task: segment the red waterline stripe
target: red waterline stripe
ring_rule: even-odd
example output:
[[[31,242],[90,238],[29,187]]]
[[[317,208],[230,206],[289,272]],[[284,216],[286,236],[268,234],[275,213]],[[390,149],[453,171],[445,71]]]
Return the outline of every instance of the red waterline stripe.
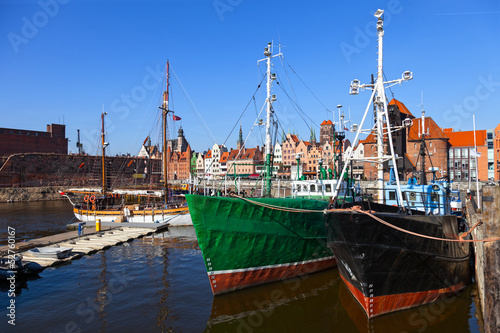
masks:
[[[451,287],[433,290],[417,292],[371,297],[367,297],[349,282],[340,274],[342,279],[352,294],[362,307],[369,318],[370,318],[392,312],[406,309],[433,302],[441,298],[449,296],[466,287],[466,283],[462,282]]]
[[[252,286],[289,278],[325,270],[336,266],[336,262],[335,257],[327,260],[284,266],[236,272],[209,275],[212,290],[214,295],[225,293],[240,289],[246,288]]]

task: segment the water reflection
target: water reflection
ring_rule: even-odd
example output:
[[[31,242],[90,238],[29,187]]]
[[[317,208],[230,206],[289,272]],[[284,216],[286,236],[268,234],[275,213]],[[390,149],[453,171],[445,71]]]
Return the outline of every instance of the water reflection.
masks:
[[[352,321],[356,325],[357,331],[364,333],[387,332],[399,332],[403,333],[410,332],[469,332],[469,325],[468,321],[470,317],[471,303],[471,294],[472,286],[468,287],[465,291],[455,296],[436,301],[436,302],[410,309],[389,314],[374,318],[369,320],[364,311],[355,299],[350,293],[343,282],[340,286],[339,295],[342,306],[345,310]]]
[[[107,270],[106,255],[104,251],[100,251],[99,254],[101,258],[100,265],[101,270],[98,276],[98,279],[100,283],[99,289],[97,291],[95,299],[97,306],[98,315],[100,320],[100,332],[105,332],[108,325],[107,320],[107,306],[111,301],[111,295],[108,295],[109,289],[109,280],[107,276]]]
[[[328,271],[291,279],[214,297],[212,307],[212,312],[204,332],[319,332],[336,331],[349,332],[352,325],[337,316],[338,304],[338,293],[340,280],[337,270]]]

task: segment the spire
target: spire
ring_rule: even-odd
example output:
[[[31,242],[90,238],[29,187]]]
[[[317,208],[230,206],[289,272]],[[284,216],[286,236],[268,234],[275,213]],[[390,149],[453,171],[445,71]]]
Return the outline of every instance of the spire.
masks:
[[[242,126],[240,124],[239,137],[237,143],[237,149],[240,150],[243,146],[244,142],[243,141]]]
[[[316,141],[316,139],[314,127],[311,127],[310,141],[311,143],[315,143]]]

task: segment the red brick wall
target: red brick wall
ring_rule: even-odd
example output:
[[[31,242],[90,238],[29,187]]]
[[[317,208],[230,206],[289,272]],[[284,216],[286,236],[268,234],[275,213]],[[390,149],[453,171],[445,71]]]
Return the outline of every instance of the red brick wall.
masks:
[[[3,128],[0,128],[0,156],[4,156],[19,153],[45,153],[68,154],[68,139],[65,138],[65,125],[51,124],[53,125],[47,125],[48,132],[33,131]]]

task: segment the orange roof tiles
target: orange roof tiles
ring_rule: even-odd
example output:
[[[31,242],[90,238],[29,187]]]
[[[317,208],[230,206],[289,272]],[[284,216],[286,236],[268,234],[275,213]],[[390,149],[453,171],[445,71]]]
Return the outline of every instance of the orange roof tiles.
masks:
[[[399,107],[400,112],[409,116],[411,116],[411,118],[415,118],[405,105],[401,102],[393,98],[389,103],[389,105],[397,105],[398,109]]]
[[[212,152],[210,149],[204,157],[205,158],[212,158]]]
[[[449,141],[452,147],[459,147],[474,146],[474,131],[459,131],[455,132],[451,132],[447,133],[447,134],[450,139]],[[476,130],[476,140],[477,146],[486,146],[486,141],[487,135],[486,130]]]
[[[229,152],[223,152],[220,159],[220,163],[224,163],[228,161],[229,156]]]
[[[425,121],[424,128],[426,134],[428,134],[425,138],[436,139],[446,139],[449,137],[435,122],[431,117],[425,117]],[[422,118],[413,118],[413,124],[408,130],[408,140],[420,140],[420,137],[422,125]]]
[[[333,125],[332,121],[330,120],[325,120],[319,125]]]

